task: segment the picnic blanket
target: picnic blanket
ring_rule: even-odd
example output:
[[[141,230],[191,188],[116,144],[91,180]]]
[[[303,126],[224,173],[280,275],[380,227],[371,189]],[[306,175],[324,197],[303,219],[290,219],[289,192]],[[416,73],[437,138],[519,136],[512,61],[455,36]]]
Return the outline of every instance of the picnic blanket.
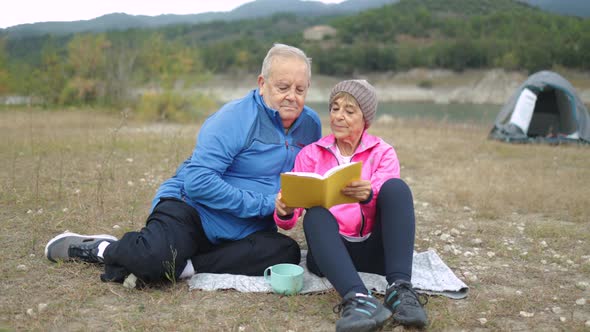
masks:
[[[437,254],[433,249],[420,253],[414,253],[412,272],[412,283],[417,292],[432,295],[438,295],[456,299],[461,299],[467,297],[468,286],[456,276]],[[233,289],[242,292],[272,292],[270,285],[262,276],[254,277],[250,276],[226,274],[198,273],[188,280],[189,290],[208,290],[206,291]],[[325,292],[333,288],[329,281],[325,278],[321,278],[308,271],[305,258],[307,251],[303,250],[300,264],[304,269],[304,285],[301,293],[304,294]],[[387,282],[384,276],[370,273],[358,273],[368,289],[379,294],[384,294],[387,286]]]

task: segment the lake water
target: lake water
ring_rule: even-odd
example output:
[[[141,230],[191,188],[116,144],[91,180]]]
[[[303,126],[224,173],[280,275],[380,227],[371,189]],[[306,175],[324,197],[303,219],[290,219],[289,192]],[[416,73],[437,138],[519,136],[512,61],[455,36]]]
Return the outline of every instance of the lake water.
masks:
[[[407,103],[385,102],[380,102],[378,106],[378,115],[388,114],[394,117],[405,118],[425,118],[447,122],[460,123],[470,123],[482,125],[492,125],[502,106],[500,105],[482,104],[445,104],[423,103]],[[311,107],[321,115],[328,115],[328,103],[308,103],[307,105]]]

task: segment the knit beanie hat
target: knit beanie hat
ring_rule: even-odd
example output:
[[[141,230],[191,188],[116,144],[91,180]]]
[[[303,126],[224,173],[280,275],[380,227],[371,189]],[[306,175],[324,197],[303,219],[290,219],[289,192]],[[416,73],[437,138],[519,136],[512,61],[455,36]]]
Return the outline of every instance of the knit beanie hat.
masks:
[[[375,117],[378,103],[375,88],[370,83],[365,80],[347,80],[339,82],[335,85],[330,94],[329,102],[330,108],[331,106],[335,95],[340,92],[346,92],[354,97],[359,105],[364,117],[365,124],[365,128],[369,128]]]

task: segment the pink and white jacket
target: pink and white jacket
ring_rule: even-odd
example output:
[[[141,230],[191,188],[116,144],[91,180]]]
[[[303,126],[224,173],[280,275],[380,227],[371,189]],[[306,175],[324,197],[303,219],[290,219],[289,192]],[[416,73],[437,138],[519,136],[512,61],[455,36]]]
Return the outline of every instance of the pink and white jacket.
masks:
[[[349,237],[363,237],[372,232],[376,211],[376,201],[381,187],[386,180],[400,177],[400,167],[396,152],[393,147],[378,137],[371,135],[364,131],[359,145],[351,158],[351,162],[362,161],[362,179],[371,181],[373,194],[370,202],[363,204],[358,203],[344,204],[333,206],[330,210],[338,222],[340,234]],[[331,134],[305,147],[297,155],[293,171],[300,172],[312,172],[323,175],[326,171],[339,164],[336,155],[336,144],[334,135]],[[304,208],[296,208],[292,218],[283,221],[274,211],[274,222],[281,228],[287,230],[293,228]]]

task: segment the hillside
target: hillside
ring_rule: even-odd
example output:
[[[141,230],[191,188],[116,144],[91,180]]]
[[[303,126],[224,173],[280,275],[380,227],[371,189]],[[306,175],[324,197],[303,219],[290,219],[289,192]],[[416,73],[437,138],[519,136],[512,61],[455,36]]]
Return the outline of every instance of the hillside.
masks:
[[[0,30],[0,35],[6,35],[10,38],[19,38],[36,36],[48,34],[57,36],[83,32],[101,32],[117,30],[156,28],[173,25],[185,24],[190,25],[218,21],[231,21],[267,17],[279,13],[288,13],[300,16],[334,16],[355,14],[365,10],[399,2],[401,0],[348,0],[338,4],[327,4],[317,1],[287,0],[255,0],[227,12],[209,12],[200,14],[147,16],[143,15],[131,15],[124,13],[114,13],[105,15],[89,20],[66,22],[43,22],[19,25]],[[574,0],[515,0],[548,12],[565,15],[584,17],[590,17],[590,1]],[[439,2],[439,6],[444,9],[448,2]]]
[[[180,15],[161,15],[157,16],[131,15],[124,13],[114,13],[98,17],[94,19],[69,22],[44,22],[19,25],[0,30],[0,35],[5,34],[10,38],[19,38],[30,37],[48,34],[57,36],[85,32],[101,32],[117,30],[156,28],[173,25],[191,25],[216,21],[232,21],[268,17],[278,13],[288,13],[300,16],[311,16],[315,17],[322,16],[347,15],[354,14],[372,8],[380,7],[386,4],[395,3],[400,0],[348,0],[338,4],[327,4],[317,1],[287,0],[255,0],[227,12],[210,12],[198,14]]]
[[[396,3],[362,11],[353,15],[323,16],[280,14],[262,18],[234,21],[216,21],[191,25],[174,25],[158,28],[78,34],[57,37],[48,35],[18,39],[0,39],[0,95],[36,95],[49,104],[69,105],[86,104],[114,104],[124,102],[130,90],[145,86],[167,89],[178,86],[186,88],[217,75],[239,76],[244,73],[254,73],[260,70],[260,63],[271,44],[279,42],[301,47],[313,60],[314,74],[332,77],[351,77],[361,75],[393,75],[419,68],[454,72],[500,70],[530,73],[545,69],[588,71],[590,51],[590,20],[546,13],[537,8],[510,0],[401,0]],[[425,87],[413,94],[429,94],[428,87],[439,85],[427,78],[415,85]],[[237,8],[236,12],[247,12],[252,3]],[[258,0],[253,4],[261,4],[271,0]],[[350,0],[344,4],[351,6],[356,3]]]

